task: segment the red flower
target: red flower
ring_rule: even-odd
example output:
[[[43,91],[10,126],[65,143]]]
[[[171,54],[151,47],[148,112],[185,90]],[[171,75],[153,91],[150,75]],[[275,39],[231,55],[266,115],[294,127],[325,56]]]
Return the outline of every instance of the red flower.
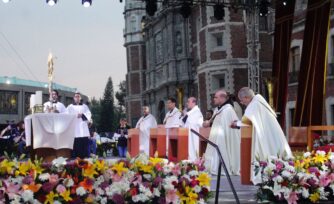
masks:
[[[130,193],[131,196],[134,196],[138,194],[138,192],[137,188],[131,188],[129,193]]]

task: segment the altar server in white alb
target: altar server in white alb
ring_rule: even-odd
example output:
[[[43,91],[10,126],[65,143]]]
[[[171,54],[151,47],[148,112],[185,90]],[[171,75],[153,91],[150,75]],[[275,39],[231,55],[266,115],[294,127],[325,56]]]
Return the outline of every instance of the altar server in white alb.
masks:
[[[239,119],[232,105],[230,105],[234,103],[229,100],[227,94],[225,90],[218,90],[215,94],[214,99],[214,103],[216,107],[214,110],[214,113],[211,119],[204,122],[203,125],[205,127],[211,127],[210,133],[209,140],[218,145],[218,146],[223,158],[229,174],[239,175],[240,167],[240,144],[241,140],[240,135],[240,130],[236,129],[232,129],[230,125],[234,121]],[[205,167],[209,170],[211,174],[218,175],[219,157],[217,152],[215,148],[210,145],[207,145],[205,156]]]
[[[252,89],[245,87],[239,90],[238,96],[241,103],[247,107],[244,114],[241,122],[252,125],[252,150],[251,161],[254,162],[257,156],[261,160],[265,160],[271,156],[278,156],[292,157],[292,153],[285,136],[276,118],[276,114],[264,98],[260,94],[255,95]],[[251,180],[253,183],[255,185],[261,182],[261,177],[260,173],[256,175],[251,167]],[[240,122],[237,121],[232,123],[232,127],[240,126]]]
[[[196,98],[192,97],[189,97],[187,101],[187,111],[181,120],[182,127],[189,128],[188,141],[188,159],[192,161],[196,160],[199,156],[199,137],[191,132],[191,128],[198,132],[200,127],[202,127],[203,121],[203,116],[198,106],[197,107],[197,102]]]
[[[176,107],[176,99],[171,97],[167,99],[167,108],[168,112],[167,112],[163,121],[164,126],[166,129],[166,157],[168,154],[168,150],[169,132],[170,128],[176,128],[180,127],[180,121],[181,113]]]
[[[77,116],[76,128],[75,133],[75,137],[72,156],[77,157],[84,158],[89,156],[88,150],[89,146],[89,138],[90,134],[88,126],[88,123],[91,119],[91,113],[87,105],[82,103],[81,100],[81,96],[79,92],[76,92],[74,96],[74,103],[69,105],[67,108],[67,113],[72,114],[76,114]]]
[[[143,115],[139,120],[136,125],[136,128],[139,128],[140,132],[139,139],[140,146],[139,148],[140,152],[144,152],[145,154],[149,155],[149,149],[150,133],[150,129],[152,128],[156,128],[157,126],[157,122],[155,118],[151,113],[150,115],[150,110],[148,106],[143,106]]]
[[[44,103],[44,112],[47,113],[53,112],[58,113],[62,113],[66,112],[66,108],[65,108],[64,104],[58,101],[59,97],[59,92],[57,90],[53,90],[51,93],[51,96],[52,100]]]

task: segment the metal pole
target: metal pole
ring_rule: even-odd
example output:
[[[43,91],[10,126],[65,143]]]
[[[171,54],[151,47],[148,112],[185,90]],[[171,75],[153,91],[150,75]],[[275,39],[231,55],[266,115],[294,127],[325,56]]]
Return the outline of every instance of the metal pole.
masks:
[[[215,200],[215,204],[218,204],[219,196],[220,183],[221,173],[221,168],[222,164],[220,160],[219,159],[218,173],[217,178],[216,191]]]

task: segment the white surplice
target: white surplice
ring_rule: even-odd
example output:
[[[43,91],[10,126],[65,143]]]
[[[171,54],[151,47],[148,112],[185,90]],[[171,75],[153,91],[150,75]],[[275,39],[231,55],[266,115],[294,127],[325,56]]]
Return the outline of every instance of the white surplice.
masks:
[[[92,120],[91,119],[91,113],[87,105],[83,104],[75,105],[76,104],[71,104],[67,107],[66,111],[67,113],[72,114],[83,114],[87,119],[87,121],[85,121],[81,118],[77,118],[76,121],[76,127],[75,136],[76,138],[85,137],[89,137],[90,135],[88,127],[88,121]]]
[[[233,121],[238,120],[238,117],[232,105],[226,104],[218,110],[218,108],[215,108],[213,116],[214,117],[210,133],[209,140],[218,145],[218,146],[223,158],[229,174],[238,175],[240,170],[240,144],[241,140],[240,135],[240,129],[232,129],[230,126]],[[208,144],[206,149],[205,156],[205,165],[211,174],[218,174],[219,161],[219,157],[217,152],[215,148]]]
[[[152,114],[148,114],[145,118],[144,116],[140,118],[136,125],[136,128],[139,128],[140,132],[139,139],[140,146],[139,148],[140,152],[144,152],[145,154],[149,155],[149,146],[150,134],[150,130],[151,128],[155,128],[157,127],[157,123],[155,118]]]
[[[165,126],[165,128],[176,128],[180,127],[180,122],[179,122],[181,114],[181,112],[175,107],[172,111],[168,111],[166,114],[165,118],[164,118],[163,122]]]
[[[58,102],[54,103],[49,101],[47,103],[46,101],[43,105],[44,107],[43,111],[44,109],[44,113],[47,113],[48,112],[48,108],[54,107],[52,108],[55,109],[59,111],[59,113],[65,113],[66,111],[66,109],[64,105],[63,104],[63,103],[56,101]]]
[[[198,106],[197,105],[194,107],[189,111],[188,111],[186,115],[188,116],[186,121],[184,124],[182,120],[181,121],[184,127],[189,129],[188,138],[188,159],[192,161],[196,160],[198,158],[199,152],[199,137],[191,132],[191,129],[193,129],[198,132],[199,132],[199,128],[202,127],[203,121],[203,116]]]
[[[166,129],[166,155],[168,155],[169,137],[169,129],[172,128],[176,128],[180,127],[180,121],[181,113],[176,107],[172,110],[167,112],[165,117],[163,121],[163,123]]]
[[[261,160],[265,160],[271,156],[283,156],[292,157],[292,153],[285,136],[276,118],[276,114],[270,106],[262,96],[258,94],[259,95],[254,96],[252,100],[248,105],[245,111],[244,116],[252,122],[252,128],[253,126],[252,135],[252,150],[251,161],[254,162],[257,156]],[[251,172],[251,179],[254,185],[262,182],[260,173],[256,176],[255,176],[252,165]]]

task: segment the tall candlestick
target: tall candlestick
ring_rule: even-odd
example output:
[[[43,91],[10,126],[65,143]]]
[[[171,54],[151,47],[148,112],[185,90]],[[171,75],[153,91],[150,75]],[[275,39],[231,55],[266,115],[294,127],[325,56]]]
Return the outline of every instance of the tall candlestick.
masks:
[[[36,103],[35,98],[35,94],[31,94],[30,99],[30,109],[32,109],[35,105]]]
[[[36,91],[36,97],[35,95],[36,98],[35,99],[36,105],[42,105],[42,91]]]

